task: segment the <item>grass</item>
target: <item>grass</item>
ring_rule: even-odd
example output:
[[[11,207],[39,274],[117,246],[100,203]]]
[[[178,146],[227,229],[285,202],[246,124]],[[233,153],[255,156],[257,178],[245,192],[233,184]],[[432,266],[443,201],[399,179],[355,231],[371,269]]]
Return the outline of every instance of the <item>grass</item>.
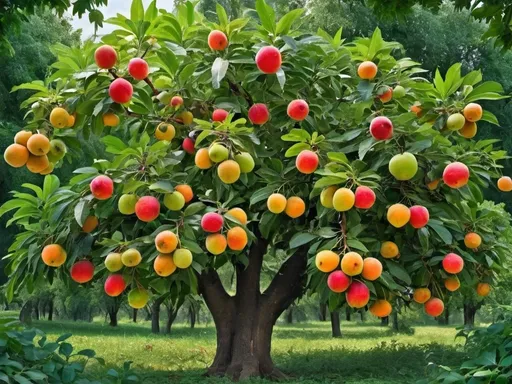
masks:
[[[450,365],[460,364],[464,356],[461,346],[462,340],[454,340],[456,332],[455,327],[421,326],[415,327],[415,335],[396,335],[375,324],[342,323],[343,339],[331,339],[329,321],[276,326],[273,339],[273,358],[278,367],[291,376],[291,381],[304,383],[385,384],[412,383],[425,376],[425,367],[429,361]],[[201,325],[192,330],[184,325],[174,325],[171,336],[150,334],[148,323],[133,324],[123,323],[116,329],[100,323],[47,322],[42,320],[33,324],[47,333],[50,339],[67,332],[74,333],[70,341],[76,349],[92,348],[106,360],[107,368],[120,368],[125,360],[133,360],[133,368],[143,384],[188,383],[207,383],[216,384],[228,381],[219,379],[208,379],[201,376],[213,359],[215,350],[215,328]],[[88,366],[87,373],[90,378],[101,379],[107,369],[95,363]],[[264,379],[253,382],[264,383]]]

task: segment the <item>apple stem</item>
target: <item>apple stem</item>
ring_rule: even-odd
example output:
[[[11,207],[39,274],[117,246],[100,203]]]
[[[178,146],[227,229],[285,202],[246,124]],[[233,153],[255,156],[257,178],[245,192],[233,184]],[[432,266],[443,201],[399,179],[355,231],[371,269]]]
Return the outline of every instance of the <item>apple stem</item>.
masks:
[[[144,80],[150,87],[152,90],[154,95],[157,95],[161,92],[156,89],[151,81],[147,76]]]

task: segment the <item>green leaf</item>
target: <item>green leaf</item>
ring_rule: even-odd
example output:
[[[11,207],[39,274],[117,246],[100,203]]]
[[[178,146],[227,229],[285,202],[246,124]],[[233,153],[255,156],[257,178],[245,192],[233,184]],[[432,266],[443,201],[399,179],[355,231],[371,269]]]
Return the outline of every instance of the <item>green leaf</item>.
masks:
[[[391,275],[397,278],[402,281],[406,284],[410,285],[411,283],[411,279],[407,271],[399,264],[395,262],[389,260],[385,260],[385,263]]]
[[[276,73],[277,78],[279,83],[282,90],[284,90],[284,88],[286,81],[286,77],[285,73],[282,68],[279,68],[279,69]]]
[[[292,129],[290,132],[282,136],[281,135],[281,140],[285,141],[298,142],[306,142],[311,140],[311,136],[306,130],[302,129]]]
[[[229,20],[226,12],[222,5],[218,3],[216,3],[216,11],[220,25],[225,28],[228,24]]]
[[[291,239],[289,243],[290,248],[292,249],[308,243],[317,238],[317,235],[310,233],[307,232],[303,233],[296,233]]]
[[[67,357],[69,357],[71,354],[73,350],[73,346],[70,343],[62,342],[59,348],[59,353]]]
[[[80,227],[82,227],[86,218],[87,218],[89,212],[88,205],[88,200],[84,199],[80,199],[80,200],[77,204],[74,209],[74,216],[76,221]]]
[[[499,122],[496,116],[491,112],[487,110],[484,110],[483,113],[481,120],[484,121],[486,121],[497,126],[500,126]]]
[[[148,7],[144,15],[144,20],[152,22],[158,15],[158,11],[156,1],[157,3],[157,0],[153,0]]]
[[[453,238],[451,234],[444,226],[441,222],[430,220],[428,224],[427,225],[435,231],[444,242],[448,245],[452,244],[453,240]]]
[[[293,157],[298,155],[301,151],[306,150],[311,148],[311,146],[310,145],[306,143],[301,142],[295,144],[286,151],[285,156],[286,157]]]
[[[218,89],[220,86],[220,82],[222,81],[226,74],[229,66],[229,61],[223,59],[219,57],[217,57],[214,62],[211,69],[212,79],[212,84],[213,88]]]
[[[272,7],[263,0],[256,0],[256,10],[260,19],[261,24],[265,30],[272,34],[275,34],[276,28],[275,13]]]
[[[298,8],[291,11],[286,14],[281,18],[277,24],[276,33],[278,35],[286,35],[289,31],[291,27],[295,20],[299,18],[303,13],[305,9],[302,9]]]
[[[251,195],[250,201],[250,205],[253,205],[261,201],[266,200],[273,192],[274,194],[275,187],[271,185],[270,185],[257,190]]]
[[[175,191],[171,182],[161,180],[154,183],[149,186],[149,189],[161,193],[169,193]]]
[[[135,22],[139,21],[144,20],[144,10],[142,0],[133,0],[131,5],[131,9],[130,16],[131,21]]]
[[[64,367],[62,371],[62,382],[66,384],[69,383],[73,383],[76,377],[76,373],[73,367],[74,366],[68,365]]]
[[[184,211],[184,215],[185,217],[194,215],[195,214],[205,209],[206,207],[204,203],[200,202],[196,202],[187,206]]]

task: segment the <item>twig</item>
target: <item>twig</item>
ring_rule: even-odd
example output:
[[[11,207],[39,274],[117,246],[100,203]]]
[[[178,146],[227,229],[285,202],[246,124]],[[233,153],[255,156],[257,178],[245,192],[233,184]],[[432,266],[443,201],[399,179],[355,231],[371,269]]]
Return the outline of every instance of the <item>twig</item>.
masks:
[[[112,69],[108,69],[108,71],[113,78],[116,79],[120,77],[116,74],[116,73],[114,69],[110,68]]]
[[[144,80],[150,87],[152,90],[154,95],[157,95],[161,92],[156,89],[151,81],[147,76]]]
[[[351,249],[348,247],[347,240],[347,230],[346,215],[344,211],[341,215],[341,221],[340,223],[341,231],[343,239],[343,253]]]

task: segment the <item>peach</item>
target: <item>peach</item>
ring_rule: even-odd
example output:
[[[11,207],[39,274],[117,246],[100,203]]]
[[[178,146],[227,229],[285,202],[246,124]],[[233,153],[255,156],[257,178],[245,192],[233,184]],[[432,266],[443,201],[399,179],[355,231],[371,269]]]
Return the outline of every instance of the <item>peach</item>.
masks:
[[[156,274],[162,277],[166,277],[169,276],[175,272],[177,268],[174,262],[172,255],[168,254],[159,254],[155,259],[153,265],[153,269],[155,270]]]
[[[170,104],[171,106],[176,107],[180,107],[184,102],[183,98],[180,96],[173,96],[171,99]]]
[[[497,182],[497,186],[499,190],[504,192],[508,192],[512,191],[512,180],[510,177],[506,176],[503,176],[499,178]]]
[[[286,215],[287,215],[291,218],[297,218],[304,214],[305,210],[305,203],[302,198],[295,196],[293,196],[287,199],[287,201],[285,211]]]
[[[83,232],[88,233],[90,233],[96,229],[99,223],[98,218],[94,216],[89,216],[84,220],[82,228]]]
[[[378,259],[372,257],[368,257],[363,260],[363,269],[361,273],[362,277],[367,280],[372,281],[376,280],[380,277],[382,273],[383,267],[381,263]]]
[[[476,136],[478,130],[477,125],[475,122],[471,122],[467,121],[464,125],[458,132],[460,136],[470,139]]]
[[[328,250],[324,250],[317,253],[315,259],[315,264],[318,270],[322,272],[331,272],[337,268],[340,264],[340,258],[338,254],[332,251]]]
[[[421,105],[415,105],[417,104],[410,106],[410,111],[416,115],[417,117],[421,117],[423,111]]]
[[[232,227],[227,233],[227,242],[228,246],[231,250],[238,251],[243,250],[247,244],[248,240],[247,233],[243,228],[239,227]]]
[[[414,155],[405,151],[403,154],[398,154],[392,157],[389,163],[389,171],[397,180],[402,181],[406,181],[412,179],[416,174],[418,170],[418,164],[416,159]]]
[[[44,263],[45,264],[52,267],[59,267],[64,264],[67,258],[67,254],[63,247],[58,244],[51,244],[47,245],[43,248],[41,256]]]
[[[51,145],[49,139],[45,135],[41,134],[34,134],[28,139],[27,144],[27,148],[33,155],[40,156],[47,155],[50,150]]]
[[[451,292],[453,292],[459,289],[460,287],[460,282],[457,276],[451,276],[444,280],[444,284],[446,289]]]
[[[117,61],[117,54],[116,50],[112,47],[108,45],[103,45],[96,49],[94,56],[95,61],[97,66],[102,69],[110,69],[114,67]]]
[[[227,245],[227,240],[225,236],[219,233],[214,233],[216,234],[211,234],[207,236],[206,241],[206,249],[211,253],[214,255],[218,255],[223,253],[226,249]]]
[[[410,218],[409,222],[411,226],[417,229],[421,228],[427,225],[427,224],[429,220],[429,212],[427,208],[423,206],[417,205],[416,205],[409,208],[410,214]]]
[[[104,175],[101,175],[96,177],[91,181],[90,185],[90,189],[92,194],[96,199],[100,200],[104,200],[108,199],[113,195],[114,187],[113,181],[109,177]]]
[[[491,286],[487,283],[478,283],[476,290],[477,295],[478,295],[482,297],[488,296],[491,290]]]
[[[177,268],[184,269],[189,268],[193,261],[193,256],[190,250],[184,248],[180,248],[175,251],[173,255],[173,260]]]
[[[464,241],[464,243],[467,248],[471,249],[475,249],[479,247],[480,246],[482,241],[481,236],[476,233],[472,232],[465,234]]]
[[[14,144],[9,145],[4,153],[4,159],[6,163],[13,167],[18,168],[22,167],[26,164],[29,159],[29,152],[26,147],[20,144]]]
[[[106,280],[104,284],[104,290],[107,295],[112,297],[116,297],[122,294],[126,287],[126,283],[122,275],[118,274],[111,274]]]
[[[414,301],[420,304],[423,304],[427,302],[431,297],[431,292],[429,288],[417,288],[414,290],[413,297]]]
[[[370,61],[365,61],[360,64],[359,65],[357,71],[358,75],[361,79],[370,80],[374,79],[377,74],[378,70],[378,68],[376,64]]]
[[[305,120],[309,113],[309,107],[306,101],[299,99],[291,101],[288,105],[287,110],[287,112],[288,116],[292,119],[296,121],[300,121]]]
[[[370,209],[374,204],[376,200],[376,196],[373,190],[366,186],[360,186],[356,188],[354,196],[354,207],[361,209]]]
[[[44,171],[50,165],[48,157],[45,155],[41,156],[37,156],[30,154],[26,164],[28,170],[33,173],[40,173]]]
[[[188,125],[192,124],[194,118],[193,114],[189,111],[183,111],[179,116],[179,117],[184,125]]]
[[[299,171],[304,174],[310,174],[316,171],[318,167],[319,161],[318,156],[315,152],[308,150],[302,150],[299,154],[296,159],[296,166]]]
[[[393,124],[389,118],[382,116],[380,116],[373,119],[370,124],[370,134],[377,140],[386,140],[390,139],[393,135]]]
[[[475,122],[479,121],[482,117],[483,115],[483,111],[482,107],[478,104],[476,103],[470,103],[465,106],[465,107],[463,111],[464,116],[467,121],[471,122]]]
[[[285,196],[279,193],[273,193],[268,197],[267,202],[267,207],[269,211],[275,214],[278,214],[283,212],[286,208],[287,200]]]
[[[459,113],[454,113],[449,116],[446,123],[446,127],[450,130],[455,131],[457,131],[463,128],[466,122],[466,121],[463,115]]]
[[[69,114],[65,109],[60,107],[56,107],[51,111],[49,119],[51,124],[54,128],[60,129],[63,128],[67,128],[69,124],[69,119],[70,115]]]
[[[218,176],[221,181],[226,184],[232,184],[236,182],[240,177],[241,172],[240,165],[236,161],[232,160],[225,160],[218,166],[217,171]]]
[[[348,252],[341,258],[341,268],[343,272],[349,276],[353,276],[361,274],[363,270],[364,264],[363,257],[362,259],[361,255],[355,252]]]
[[[256,103],[251,106],[248,111],[248,117],[250,121],[253,125],[262,125],[266,123],[269,119],[269,111],[266,105],[261,103]]]
[[[399,249],[397,245],[393,242],[389,241],[386,241],[381,244],[380,252],[381,256],[387,259],[390,259],[398,256],[399,254]]]
[[[158,252],[165,254],[169,254],[173,252],[177,248],[178,242],[178,238],[175,233],[169,230],[165,230],[157,234],[155,238],[155,246]]]
[[[353,281],[349,287],[346,293],[346,300],[348,305],[353,308],[361,308],[365,307],[368,303],[370,298],[370,292],[367,286],[363,282],[357,281]]]
[[[337,270],[329,274],[327,281],[328,286],[333,292],[337,293],[341,293],[347,290],[351,282],[351,278],[343,272],[339,270]]]
[[[149,66],[147,62],[143,59],[139,58],[132,58],[129,63],[128,66],[128,71],[129,73],[134,79],[139,80],[143,80],[148,77],[149,71]]]
[[[443,180],[445,184],[452,188],[458,189],[466,185],[469,179],[470,173],[468,167],[464,164],[460,162],[453,162],[445,167],[443,174]]]
[[[379,97],[379,98],[382,103],[385,103],[390,102],[393,96],[393,90],[391,87],[387,87],[385,91],[377,96]]]
[[[78,262],[77,262],[71,267],[70,274],[72,279],[76,282],[81,284],[86,283],[92,280],[94,273],[95,268],[93,263],[87,260],[83,260]]]
[[[221,31],[217,30],[214,30],[209,33],[208,38],[208,45],[210,49],[218,51],[222,51],[226,49],[228,45],[228,40],[226,35]]]
[[[116,114],[109,112],[107,113],[106,113],[102,116],[103,124],[104,126],[109,127],[115,127],[119,125],[120,123],[120,119]]]
[[[116,103],[123,104],[128,103],[131,99],[133,95],[133,87],[131,83],[126,80],[122,78],[116,78],[110,85],[109,90],[109,94],[112,100]]]
[[[350,189],[346,188],[338,188],[334,194],[332,200],[334,209],[339,212],[344,212],[350,210],[354,206],[355,202],[355,195]]]
[[[438,186],[441,180],[442,179],[437,179],[433,180],[428,183],[427,184],[427,188],[432,191],[437,189]]]
[[[199,168],[205,170],[210,168],[214,165],[213,164],[209,156],[208,149],[204,148],[200,148],[196,153],[195,158],[195,165]]]
[[[337,186],[330,186],[330,187],[323,189],[320,195],[320,201],[321,205],[327,208],[333,208],[333,197],[338,188]]]
[[[160,205],[159,200],[152,196],[142,196],[137,202],[135,206],[135,213],[138,219],[145,222],[150,222],[154,220],[159,217],[160,211]]]
[[[381,318],[386,317],[390,315],[392,311],[392,307],[390,303],[386,300],[381,299],[383,300],[377,300],[369,307],[369,311],[375,316]]]
[[[400,228],[406,225],[409,221],[411,216],[411,211],[404,205],[399,203],[392,205],[388,208],[387,215],[387,219],[390,224],[396,228]]]
[[[54,164],[53,163],[49,163],[49,165],[38,174],[43,175],[47,175],[53,172],[54,168]]]
[[[213,111],[212,116],[212,120],[215,122],[221,122],[225,121],[229,114],[228,111],[227,111],[223,109],[217,109]]]
[[[444,309],[444,304],[442,300],[438,298],[430,298],[424,305],[424,309],[427,314],[433,317],[437,317],[441,315],[443,313]]]
[[[132,289],[128,294],[128,302],[129,306],[135,309],[140,309],[144,308],[147,304],[149,300],[149,295],[146,289],[145,289],[141,287],[139,287]]]
[[[241,153],[235,155],[234,160],[239,164],[241,172],[244,173],[249,173],[254,169],[255,165],[254,159],[253,158],[249,153],[245,152],[241,152]]]
[[[266,74],[275,74],[281,68],[282,60],[280,51],[276,48],[272,46],[265,46],[260,49],[256,55],[255,60],[257,66],[260,71]]]
[[[449,253],[443,258],[442,263],[443,269],[447,272],[451,274],[456,274],[462,271],[462,270],[464,266],[464,260],[458,255],[454,253]]]
[[[183,150],[188,153],[190,154],[194,154],[195,152],[195,141],[192,139],[188,137],[186,137],[183,141],[182,146]]]
[[[230,216],[235,219],[239,221],[242,225],[246,225],[248,221],[247,215],[243,209],[236,207],[227,211],[226,215]]]
[[[194,196],[192,188],[189,185],[185,184],[179,184],[181,185],[176,185],[174,189],[178,192],[184,197],[185,201],[185,203],[189,203],[193,198]]]
[[[137,249],[131,248],[122,253],[121,256],[121,260],[124,266],[129,267],[134,267],[138,266],[141,263],[142,259],[142,255]]]
[[[175,136],[176,132],[174,127],[172,124],[164,123],[160,123],[157,127],[155,131],[155,138],[159,140],[171,141]]]
[[[75,118],[76,113],[73,115],[69,115],[68,117],[67,126],[65,127],[70,128],[74,127],[76,120],[76,116]]]
[[[222,229],[224,221],[223,217],[219,214],[215,212],[209,212],[205,214],[204,214],[201,220],[201,226],[204,231],[207,232],[213,233],[218,232]]]
[[[30,131],[23,130],[16,133],[16,134],[14,137],[14,142],[17,144],[19,144],[26,147],[28,139],[32,136],[32,132]]]

